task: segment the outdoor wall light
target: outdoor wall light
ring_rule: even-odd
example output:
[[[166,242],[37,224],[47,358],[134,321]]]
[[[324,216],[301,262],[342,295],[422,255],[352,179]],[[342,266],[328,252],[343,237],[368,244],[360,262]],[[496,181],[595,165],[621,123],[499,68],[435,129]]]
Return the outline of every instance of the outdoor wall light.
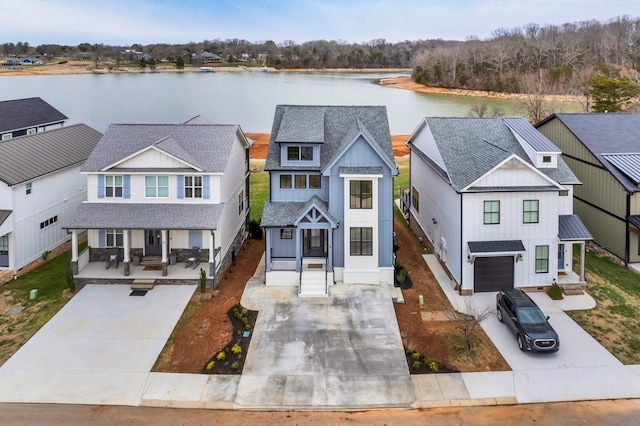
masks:
[[[516,257],[516,262],[522,261],[522,257],[523,258],[521,253],[518,253]]]
[[[432,220],[433,224],[437,224],[437,220],[434,218],[432,218]]]

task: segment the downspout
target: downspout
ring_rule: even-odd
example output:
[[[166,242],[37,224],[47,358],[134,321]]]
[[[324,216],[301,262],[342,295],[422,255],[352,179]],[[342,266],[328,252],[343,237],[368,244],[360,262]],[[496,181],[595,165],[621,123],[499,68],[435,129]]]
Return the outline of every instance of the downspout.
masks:
[[[464,281],[464,257],[463,253],[464,249],[463,244],[463,235],[464,231],[463,224],[463,217],[462,213],[463,207],[463,193],[459,193],[461,201],[460,206],[461,206],[460,215],[460,226],[461,234],[460,239],[461,237],[460,244],[461,251],[460,260],[460,283],[458,291],[459,291],[459,295],[462,295],[462,284]]]
[[[631,194],[627,191],[626,200],[625,228],[625,268],[628,268],[628,264],[630,259],[630,242],[629,219],[630,213],[631,211],[630,206]]]

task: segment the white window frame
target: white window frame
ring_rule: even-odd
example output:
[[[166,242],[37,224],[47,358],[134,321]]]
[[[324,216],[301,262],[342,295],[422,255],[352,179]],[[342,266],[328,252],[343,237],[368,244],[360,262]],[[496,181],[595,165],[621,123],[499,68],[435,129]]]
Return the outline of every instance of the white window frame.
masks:
[[[203,180],[202,176],[184,176],[184,198],[203,198]]]
[[[145,198],[169,198],[169,177],[165,175],[149,175],[145,177]],[[161,190],[166,189],[166,195],[160,195]],[[166,185],[161,184],[160,181],[161,178],[166,181]],[[151,193],[154,195],[150,195],[150,190],[154,192]],[[153,182],[149,181],[153,178]]]
[[[123,198],[123,180],[124,180],[122,175],[105,175],[105,198]],[[119,185],[118,182],[118,177],[119,179]]]

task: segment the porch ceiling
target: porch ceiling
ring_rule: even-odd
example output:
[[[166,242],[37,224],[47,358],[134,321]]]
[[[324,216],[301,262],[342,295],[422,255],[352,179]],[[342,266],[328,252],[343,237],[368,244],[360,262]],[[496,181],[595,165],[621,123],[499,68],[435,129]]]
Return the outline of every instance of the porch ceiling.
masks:
[[[224,208],[224,204],[140,204],[118,203],[83,203],[67,223],[63,224],[63,229],[146,229],[211,230],[216,229]]]

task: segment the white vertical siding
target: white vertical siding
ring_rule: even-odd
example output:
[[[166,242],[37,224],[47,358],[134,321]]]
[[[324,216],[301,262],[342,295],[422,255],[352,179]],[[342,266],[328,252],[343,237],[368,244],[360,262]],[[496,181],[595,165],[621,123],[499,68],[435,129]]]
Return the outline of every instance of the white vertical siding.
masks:
[[[127,160],[117,165],[118,168],[181,168],[190,167],[185,162],[177,160],[178,159],[152,148],[134,156]]]
[[[80,166],[75,166],[32,180],[32,193],[27,195],[24,184],[18,185],[13,188],[13,196],[14,204],[13,208],[14,226],[12,235],[13,239],[13,251],[10,255],[12,265],[15,269],[19,269],[41,256],[44,251],[50,251],[71,238],[61,227],[70,217],[86,198],[85,179],[79,172]],[[59,217],[56,222],[42,229],[39,224],[55,216]]]
[[[424,163],[413,151],[411,157],[411,185],[419,191],[419,212],[411,205],[411,210],[419,225],[431,241],[436,249],[440,249],[440,243],[443,239],[447,245],[438,253],[458,283],[462,279],[460,266],[461,248],[460,244],[461,238],[461,196],[444,179],[434,172],[432,168]]]
[[[7,186],[4,182],[0,182],[0,209],[5,210],[13,210],[13,192],[11,187]]]

